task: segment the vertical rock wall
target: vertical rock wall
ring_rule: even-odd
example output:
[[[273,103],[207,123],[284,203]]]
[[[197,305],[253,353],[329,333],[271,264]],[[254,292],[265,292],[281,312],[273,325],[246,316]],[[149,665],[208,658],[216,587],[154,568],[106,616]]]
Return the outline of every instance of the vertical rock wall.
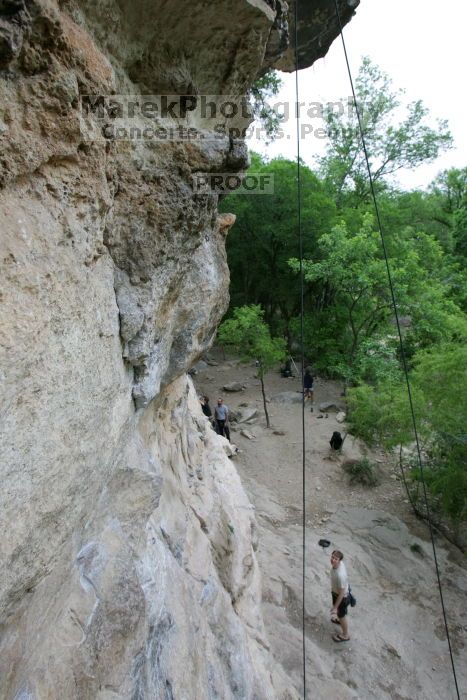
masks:
[[[0,562],[0,698],[191,698],[295,698],[269,656],[259,611],[260,594],[252,511],[218,437],[207,427],[185,372],[210,344],[229,299],[224,237],[234,218],[219,218],[215,193],[193,193],[193,174],[240,171],[248,164],[245,145],[228,137],[187,142],[91,138],[97,115],[82,110],[84,95],[195,94],[242,95],[260,73],[282,55],[288,43],[287,7],[282,0],[222,0],[217,3],[153,0],[0,0],[0,419],[1,423]],[[330,2],[324,22],[329,38]]]

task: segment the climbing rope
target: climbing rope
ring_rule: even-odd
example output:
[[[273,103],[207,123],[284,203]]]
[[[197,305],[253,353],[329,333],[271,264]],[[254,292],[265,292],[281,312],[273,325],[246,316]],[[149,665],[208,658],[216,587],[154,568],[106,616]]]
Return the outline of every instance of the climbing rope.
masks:
[[[409,404],[411,413],[413,430],[416,444],[417,458],[419,466],[427,518],[432,546],[440,599],[454,680],[458,700],[460,700],[460,696],[447,619],[440,574],[434,538],[432,519],[428,499],[416,419],[402,336],[394,290],[380,214],[376,196],[362,124],[359,106],[357,100],[345,42],[343,35],[343,28],[337,0],[334,0],[335,9],[352,93],[367,170],[369,181],[385,262],[393,309],[395,316],[402,362],[407,389]]]
[[[297,221],[299,245],[300,306],[300,327],[301,379],[302,401],[302,663],[303,685],[303,698],[306,700],[306,610],[305,601],[306,579],[306,457],[305,408],[305,403],[303,389],[304,383],[304,285],[303,250],[302,219],[301,212],[301,174],[300,151],[300,122],[298,106],[299,87],[298,74],[299,67],[298,58],[298,0],[295,0],[295,85],[296,107],[296,132],[297,154],[296,158],[297,174]]]

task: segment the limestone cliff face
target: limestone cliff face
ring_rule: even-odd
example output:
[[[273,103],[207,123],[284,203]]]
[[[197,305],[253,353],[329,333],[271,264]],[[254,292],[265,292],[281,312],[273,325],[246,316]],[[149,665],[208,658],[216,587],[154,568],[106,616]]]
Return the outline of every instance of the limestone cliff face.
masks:
[[[281,0],[78,0],[0,0],[0,474],[0,571],[0,698],[29,698],[289,698],[296,697],[268,654],[259,611],[260,594],[252,511],[220,440],[202,418],[186,370],[209,346],[228,303],[228,273],[223,239],[234,217],[219,217],[215,192],[193,192],[193,174],[242,171],[248,161],[244,143],[228,136],[180,142],[92,138],[103,126],[93,110],[83,112],[84,95],[242,95],[263,70],[284,58],[289,42],[286,4]],[[336,32],[328,27],[333,3],[318,4],[327,44]],[[314,60],[313,41],[303,33],[304,62]],[[192,120],[198,135],[210,126]],[[107,109],[104,128],[115,118]]]

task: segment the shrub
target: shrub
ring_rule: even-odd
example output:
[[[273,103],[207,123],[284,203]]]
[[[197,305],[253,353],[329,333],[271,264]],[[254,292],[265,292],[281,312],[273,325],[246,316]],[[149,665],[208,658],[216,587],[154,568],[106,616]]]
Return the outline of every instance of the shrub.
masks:
[[[377,466],[365,457],[359,460],[349,460],[343,463],[343,469],[349,476],[349,483],[353,484],[358,483],[368,487],[375,487],[381,482],[377,470]]]

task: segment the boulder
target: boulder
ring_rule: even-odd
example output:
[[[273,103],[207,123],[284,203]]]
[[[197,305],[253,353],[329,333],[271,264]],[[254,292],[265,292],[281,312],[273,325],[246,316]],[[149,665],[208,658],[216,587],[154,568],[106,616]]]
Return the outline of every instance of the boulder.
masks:
[[[242,410],[239,409],[235,414],[235,418],[238,423],[243,423],[248,422],[252,420],[258,416],[258,409],[254,407],[249,408],[245,408]]]
[[[346,413],[343,411],[339,411],[336,416],[336,420],[338,423],[342,423],[344,422],[346,418]]]
[[[207,369],[208,366],[206,362],[200,360],[191,368],[190,369],[188,373],[191,375],[195,375],[199,372],[203,370]]]
[[[241,383],[237,382],[231,382],[223,386],[223,391],[232,392],[230,393],[243,391],[245,387]]]
[[[237,455],[239,451],[238,447],[234,444],[230,442],[226,441],[223,442],[223,447],[224,451],[228,458],[232,458],[233,456]]]
[[[199,371],[207,369],[208,366],[206,362],[202,360],[199,360],[194,366],[193,368],[197,371]]]
[[[319,411],[323,412],[333,411],[338,412],[341,410],[340,407],[333,402],[323,402],[319,404]]]

